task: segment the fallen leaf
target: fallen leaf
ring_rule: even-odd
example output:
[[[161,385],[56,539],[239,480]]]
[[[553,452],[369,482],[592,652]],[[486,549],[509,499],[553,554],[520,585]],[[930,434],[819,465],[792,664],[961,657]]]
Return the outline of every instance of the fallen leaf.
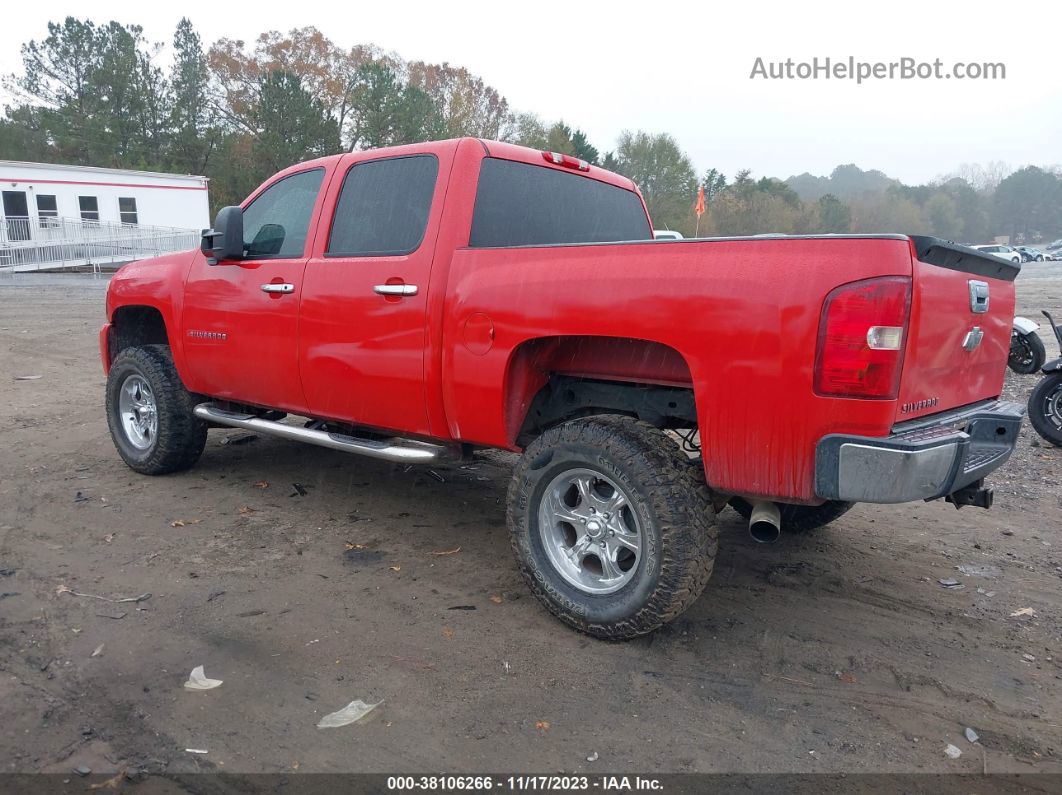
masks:
[[[253,486],[260,489],[265,489],[269,487],[269,483],[263,480],[263,481],[254,482]]]
[[[116,534],[112,533],[108,534],[104,536],[104,541],[107,543],[111,543],[114,539]]]
[[[57,596],[65,593],[73,593],[72,589],[64,584],[65,585],[59,585],[56,590]]]
[[[492,603],[499,604],[503,603],[503,596],[495,594],[490,596],[489,599]]]
[[[87,788],[91,790],[104,789],[115,789],[119,787],[126,774],[126,768],[121,768],[116,775],[104,781],[94,784],[92,784]]]
[[[92,653],[90,656],[94,658],[101,656],[105,644],[100,643]]]
[[[391,571],[398,572],[401,570],[401,566],[390,566],[389,568]]]
[[[1011,613],[1011,617],[1031,616],[1035,615],[1035,610],[1030,607],[1024,607],[1026,608],[1021,608]]]
[[[856,684],[857,680],[855,676],[850,673],[842,673],[839,677],[840,681],[847,684]]]
[[[300,762],[296,759],[292,764],[292,766],[291,766],[293,770],[298,770],[300,766]]]
[[[245,515],[257,512],[257,510],[249,506],[241,506],[238,511],[240,515]]]
[[[536,722],[535,728],[544,732],[549,730],[551,726],[550,722],[541,720]]]
[[[449,627],[444,626],[442,630],[442,635],[448,639],[453,638],[455,633],[453,629]]]
[[[366,548],[366,545],[362,544],[358,544],[347,542],[346,541],[345,546],[347,550],[362,549]]]
[[[367,704],[360,700],[354,700],[342,709],[323,717],[317,724],[317,728],[336,728],[360,721],[381,703],[373,704]]]
[[[178,519],[171,522],[171,527],[183,527],[187,525],[193,525],[201,523],[203,519],[186,520],[182,520]]]
[[[441,551],[433,551],[429,554],[436,556],[447,556],[455,554],[461,551],[461,547],[458,547],[451,550]]]

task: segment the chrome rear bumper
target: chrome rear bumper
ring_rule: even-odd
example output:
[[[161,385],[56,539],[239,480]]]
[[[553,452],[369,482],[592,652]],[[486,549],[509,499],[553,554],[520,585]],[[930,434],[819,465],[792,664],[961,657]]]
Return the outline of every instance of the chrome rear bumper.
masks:
[[[824,499],[881,503],[894,503],[941,498],[982,479],[1007,461],[1014,450],[1025,408],[1022,404],[1000,401],[898,425],[890,436],[877,438],[832,433],[819,441],[816,452],[816,494]]]

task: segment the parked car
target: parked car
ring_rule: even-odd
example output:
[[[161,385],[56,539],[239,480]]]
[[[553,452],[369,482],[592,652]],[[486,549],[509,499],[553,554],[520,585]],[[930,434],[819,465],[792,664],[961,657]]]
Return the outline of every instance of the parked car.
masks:
[[[1056,240],[1049,244],[1045,247],[1047,251],[1053,251],[1057,250],[1062,249],[1062,238]]]
[[[1009,246],[997,244],[989,244],[985,245],[976,245],[972,247],[975,250],[1008,260],[1014,263],[1020,263],[1024,260],[1021,254],[1017,249]]]
[[[1044,261],[1047,259],[1047,255],[1038,249],[1025,246],[1020,246],[1015,248],[1022,257],[1022,262],[1039,261]]]
[[[117,453],[135,471],[154,476],[190,468],[202,454],[209,427],[234,427],[406,465],[457,461],[484,447],[519,452],[507,499],[507,524],[520,569],[534,595],[562,621],[597,638],[631,638],[682,614],[704,590],[717,552],[716,513],[729,503],[748,516],[751,537],[766,543],[786,529],[805,533],[839,518],[856,502],[897,503],[943,498],[959,506],[992,504],[983,479],[1009,459],[1018,435],[1023,406],[1000,401],[1014,311],[1015,264],[934,238],[884,234],[696,240],[682,246],[658,246],[643,200],[632,181],[568,156],[489,141],[462,139],[335,155],[290,167],[267,180],[241,206],[222,208],[200,249],[128,264],[111,280],[99,339],[106,384],[106,415]]]

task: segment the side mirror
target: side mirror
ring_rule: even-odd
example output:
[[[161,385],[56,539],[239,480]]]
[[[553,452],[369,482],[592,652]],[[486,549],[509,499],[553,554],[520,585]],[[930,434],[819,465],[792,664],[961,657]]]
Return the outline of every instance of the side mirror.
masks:
[[[243,220],[242,209],[238,206],[229,206],[221,209],[216,217],[213,229],[205,230],[202,235],[201,250],[208,259],[208,263],[212,265],[222,261],[243,259],[244,253],[243,228]]]

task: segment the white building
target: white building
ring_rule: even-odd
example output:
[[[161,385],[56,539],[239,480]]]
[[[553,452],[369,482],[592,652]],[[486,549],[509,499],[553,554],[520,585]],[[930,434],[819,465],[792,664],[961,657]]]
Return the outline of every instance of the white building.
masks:
[[[0,160],[0,190],[2,194],[2,221],[0,225],[0,269],[21,270],[114,263],[196,246],[200,232],[209,226],[208,179],[200,176]]]

